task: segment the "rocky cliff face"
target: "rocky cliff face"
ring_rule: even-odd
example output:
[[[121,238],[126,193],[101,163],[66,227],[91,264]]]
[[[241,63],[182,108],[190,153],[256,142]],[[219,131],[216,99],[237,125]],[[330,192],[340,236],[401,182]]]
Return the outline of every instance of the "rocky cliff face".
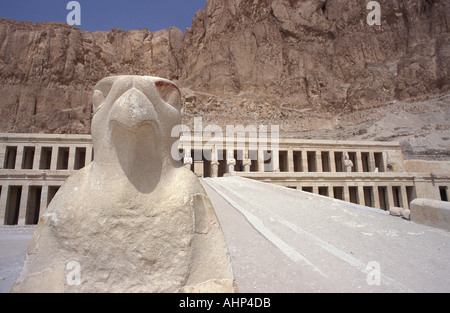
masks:
[[[115,29],[108,32],[100,32],[90,33],[61,23],[51,23],[37,24],[16,22],[9,20],[0,20],[0,95],[0,130],[11,132],[86,133],[90,133],[91,103],[93,86],[105,76],[123,74],[132,74],[147,75],[151,73],[177,80],[183,33],[175,28],[152,33],[147,30],[139,30],[127,32]]]
[[[448,115],[448,102],[441,97],[450,91],[450,3],[446,0],[380,0],[382,26],[370,26],[367,22],[367,0],[208,0],[205,9],[198,12],[186,34],[175,28],[154,33],[144,30],[125,32],[118,30],[90,33],[66,25],[53,23],[36,24],[0,20],[0,131],[88,133],[91,113],[90,102],[92,87],[101,77],[117,74],[140,74],[161,76],[178,81],[186,96],[186,123],[190,126],[193,116],[203,116],[204,123],[279,124],[282,131],[299,132],[323,130],[329,131],[362,125],[355,133],[364,132],[369,122],[383,117],[387,107],[402,103],[402,109],[411,114],[440,110]],[[450,126],[444,122],[439,128],[448,133]],[[429,98],[442,100],[428,102]]]
[[[239,0],[226,1],[210,0],[205,10],[199,12],[194,20],[192,29],[187,31],[184,42],[186,63],[183,74],[184,81],[206,91],[219,94],[229,92],[236,95],[244,92],[259,97],[270,114],[275,113],[281,118],[294,111],[282,108],[309,109],[315,112],[341,113],[381,106],[392,100],[421,99],[449,90],[450,46],[450,3],[446,1],[409,0],[405,1],[380,1],[382,12],[382,26],[369,26],[366,21],[370,11],[366,7],[368,1],[352,0],[320,0],[298,1],[262,0],[247,1]]]

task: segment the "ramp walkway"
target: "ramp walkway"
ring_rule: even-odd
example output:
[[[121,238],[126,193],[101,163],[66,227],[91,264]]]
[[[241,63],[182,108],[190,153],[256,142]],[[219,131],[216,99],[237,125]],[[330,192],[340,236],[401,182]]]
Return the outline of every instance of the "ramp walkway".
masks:
[[[450,232],[418,224],[390,215],[386,212],[300,191],[238,177],[202,178],[202,182],[215,208],[229,247],[236,279],[240,292],[285,293],[318,292],[450,292]]]

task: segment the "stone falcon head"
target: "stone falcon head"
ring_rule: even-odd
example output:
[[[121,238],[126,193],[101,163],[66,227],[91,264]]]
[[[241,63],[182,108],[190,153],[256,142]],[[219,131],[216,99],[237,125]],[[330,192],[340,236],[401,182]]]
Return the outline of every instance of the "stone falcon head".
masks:
[[[225,239],[212,205],[197,177],[179,161],[173,159],[171,153],[172,142],[179,140],[171,137],[172,128],[181,124],[181,98],[179,89],[171,82],[161,78],[133,76],[118,76],[103,79],[95,87],[93,104],[95,113],[92,123],[92,133],[95,159],[91,164],[71,175],[55,196],[40,220],[28,250],[27,259],[20,277],[12,291],[17,292],[235,292],[235,287],[231,263]],[[81,271],[78,284],[70,285],[67,270],[68,264],[78,264]]]
[[[92,134],[96,165],[113,165],[119,163],[125,173],[132,180],[139,176],[138,169],[150,171],[155,179],[172,167],[179,167],[178,161],[174,160],[171,155],[171,148],[178,138],[171,138],[171,132],[174,127],[181,124],[182,110],[182,104],[181,93],[178,87],[171,81],[161,78],[146,76],[110,76],[103,79],[94,87],[93,105],[94,115],[92,122]]]
[[[161,115],[164,119],[168,118],[173,119],[177,118],[180,123],[182,107],[181,93],[178,87],[172,82],[162,78],[146,76],[113,76],[102,79],[94,88],[93,106],[95,115],[104,111],[110,111],[110,121],[119,124],[130,129],[138,127],[144,124],[158,121],[158,116]]]

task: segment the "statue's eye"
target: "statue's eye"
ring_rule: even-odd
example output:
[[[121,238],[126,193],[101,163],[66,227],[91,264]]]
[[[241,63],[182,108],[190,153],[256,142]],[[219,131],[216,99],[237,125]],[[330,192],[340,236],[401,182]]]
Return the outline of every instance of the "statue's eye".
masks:
[[[182,112],[183,103],[182,102],[181,93],[179,89],[174,84],[164,81],[159,81],[155,83],[155,85],[162,99],[166,102],[171,105],[179,111]]]
[[[93,102],[94,114],[98,112],[98,111],[102,106],[104,102],[105,98],[103,94],[100,90],[96,90],[94,91]]]
[[[106,98],[110,92],[114,83],[117,79],[117,77],[108,77],[103,79],[94,87],[93,104],[94,114],[98,112],[99,110],[103,105]]]

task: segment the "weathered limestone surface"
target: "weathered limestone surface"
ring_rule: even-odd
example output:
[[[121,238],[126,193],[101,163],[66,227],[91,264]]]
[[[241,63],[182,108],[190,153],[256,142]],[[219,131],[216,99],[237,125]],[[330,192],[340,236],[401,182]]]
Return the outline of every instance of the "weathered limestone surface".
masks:
[[[93,86],[104,77],[123,74],[144,75],[153,75],[170,79],[177,79],[183,34],[181,30],[173,28],[152,33],[147,30],[134,30],[126,32],[118,29],[113,29],[108,32],[98,32],[90,33],[66,24],[50,22],[41,24],[0,19],[0,92],[1,96],[0,107],[0,128],[8,132],[32,132],[89,134],[92,116],[91,103]]]
[[[177,138],[171,138],[171,128],[181,121],[181,101],[178,88],[169,81],[152,77],[130,76],[118,76],[103,79],[95,88],[92,133],[95,152],[95,161],[68,179],[40,220],[28,250],[28,256],[21,276],[13,291],[20,292],[230,292],[235,290],[231,265],[225,240],[211,203],[196,176],[180,162],[173,160],[170,149]],[[81,283],[74,285],[68,282],[68,264],[79,264]]]
[[[449,90],[449,65],[450,41],[449,32],[450,6],[448,1],[413,0],[409,1],[380,1],[382,17],[382,26],[369,26],[366,21],[369,12],[366,8],[368,1],[350,0],[326,0],[298,1],[279,0],[227,1],[209,0],[205,10],[199,11],[193,21],[192,29],[187,29],[184,41],[186,62],[181,76],[184,86],[191,86],[222,97],[199,96],[187,107],[196,112],[207,111],[209,120],[234,119],[240,122],[257,120],[282,125],[280,130],[289,132],[322,129],[332,130],[381,118],[384,111],[372,111],[377,108],[385,108],[393,101],[406,101],[423,99]]]
[[[446,150],[438,146],[447,143],[443,139],[426,137],[431,133],[438,133],[443,138],[449,138],[448,118],[440,122],[424,118],[425,125],[417,129],[403,129],[396,125],[383,131],[383,118],[393,116],[396,124],[400,122],[398,115],[412,117],[435,111],[438,117],[448,115],[448,100],[443,99],[441,103],[431,103],[429,99],[448,94],[450,87],[450,2],[446,0],[380,0],[382,26],[369,26],[366,21],[369,11],[366,7],[368,1],[352,0],[310,0],[306,1],[270,0],[207,0],[205,9],[198,12],[185,33],[175,28],[152,33],[146,30],[97,32],[91,33],[67,25],[54,23],[37,24],[0,20],[0,132],[90,133],[91,112],[89,102],[92,86],[103,77],[121,74],[152,75],[180,81],[186,101],[185,123],[192,123],[192,117],[203,116],[204,123],[227,124],[281,124],[281,131],[296,132],[320,130],[329,131],[333,139],[348,139],[361,134],[364,140],[397,140],[396,136],[408,134],[419,135],[411,144],[412,148],[424,146],[442,155]],[[327,133],[304,135],[322,139]],[[423,143],[416,143],[420,138],[424,138]]]
[[[443,229],[450,231],[450,203],[442,201],[427,199],[416,199],[411,202],[411,208],[410,217],[413,222]]]

